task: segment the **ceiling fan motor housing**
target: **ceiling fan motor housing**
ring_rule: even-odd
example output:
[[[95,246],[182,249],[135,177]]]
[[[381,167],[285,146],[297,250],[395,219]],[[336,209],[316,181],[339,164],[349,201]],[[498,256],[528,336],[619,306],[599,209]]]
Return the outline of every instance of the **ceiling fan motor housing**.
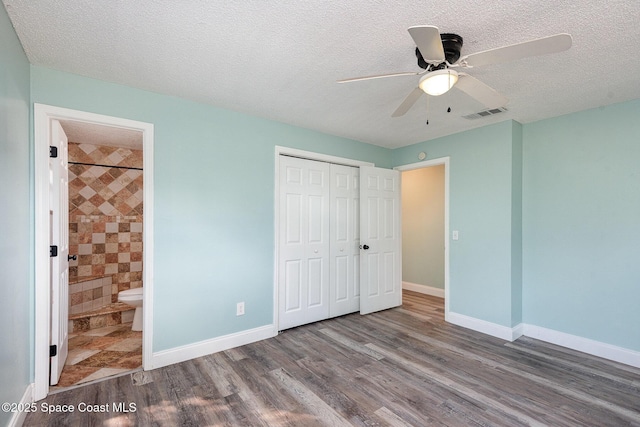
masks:
[[[463,45],[463,38],[457,34],[447,33],[442,33],[440,34],[446,61],[450,64],[454,64],[460,58],[462,45]],[[416,54],[418,61],[418,66],[423,69],[427,69],[429,65],[424,59],[418,48],[416,48]],[[436,70],[446,68],[446,63],[444,62],[437,64],[431,63],[431,70]]]

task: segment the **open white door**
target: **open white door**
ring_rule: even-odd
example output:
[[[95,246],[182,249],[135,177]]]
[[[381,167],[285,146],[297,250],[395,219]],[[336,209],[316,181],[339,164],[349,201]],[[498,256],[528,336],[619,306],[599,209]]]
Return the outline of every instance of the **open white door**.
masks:
[[[51,243],[52,247],[57,247],[57,255],[51,257],[51,346],[55,346],[55,356],[51,356],[50,381],[51,386],[57,384],[66,360],[68,352],[69,264],[68,185],[68,140],[58,120],[52,120],[51,146],[57,150],[57,157],[50,157],[50,191]]]
[[[360,167],[360,311],[362,315],[402,305],[401,260],[401,232],[400,171],[371,167]]]

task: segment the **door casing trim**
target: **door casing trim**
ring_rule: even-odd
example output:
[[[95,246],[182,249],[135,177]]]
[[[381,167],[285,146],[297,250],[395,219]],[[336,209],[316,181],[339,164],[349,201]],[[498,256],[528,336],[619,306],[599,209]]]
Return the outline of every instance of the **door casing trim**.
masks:
[[[445,321],[449,321],[450,302],[450,264],[449,260],[450,250],[449,234],[450,220],[450,156],[439,158],[400,166],[393,168],[399,171],[406,171],[425,168],[440,165],[444,165],[444,215],[444,240],[445,244],[444,263],[445,272],[444,277]]]
[[[34,383],[33,396],[36,401],[45,398],[49,391],[50,302],[49,245],[49,142],[51,138],[51,120],[68,120],[129,129],[143,133],[143,178],[144,182],[143,201],[144,208],[143,235],[143,290],[144,309],[143,330],[143,368],[151,365],[153,329],[153,206],[153,166],[154,124],[35,103],[34,108],[34,281],[34,341],[33,345],[34,359]]]

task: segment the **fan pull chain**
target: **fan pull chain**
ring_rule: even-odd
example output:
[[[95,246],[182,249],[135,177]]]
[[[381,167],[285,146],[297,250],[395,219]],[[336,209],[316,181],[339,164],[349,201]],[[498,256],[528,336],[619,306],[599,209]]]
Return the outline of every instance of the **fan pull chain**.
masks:
[[[427,98],[426,117],[426,125],[429,125],[429,118],[428,120],[429,114],[429,101],[430,97],[428,94],[426,98]]]

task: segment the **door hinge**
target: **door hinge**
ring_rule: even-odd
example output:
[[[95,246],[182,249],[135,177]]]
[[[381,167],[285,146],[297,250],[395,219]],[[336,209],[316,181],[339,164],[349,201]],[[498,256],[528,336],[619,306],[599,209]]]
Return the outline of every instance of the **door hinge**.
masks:
[[[50,257],[57,257],[58,255],[58,247],[55,245],[51,245],[50,248]]]
[[[58,156],[58,148],[54,146],[50,146],[49,154],[50,158],[57,158]]]
[[[57,355],[57,345],[51,345],[50,348],[50,357],[58,356]]]

